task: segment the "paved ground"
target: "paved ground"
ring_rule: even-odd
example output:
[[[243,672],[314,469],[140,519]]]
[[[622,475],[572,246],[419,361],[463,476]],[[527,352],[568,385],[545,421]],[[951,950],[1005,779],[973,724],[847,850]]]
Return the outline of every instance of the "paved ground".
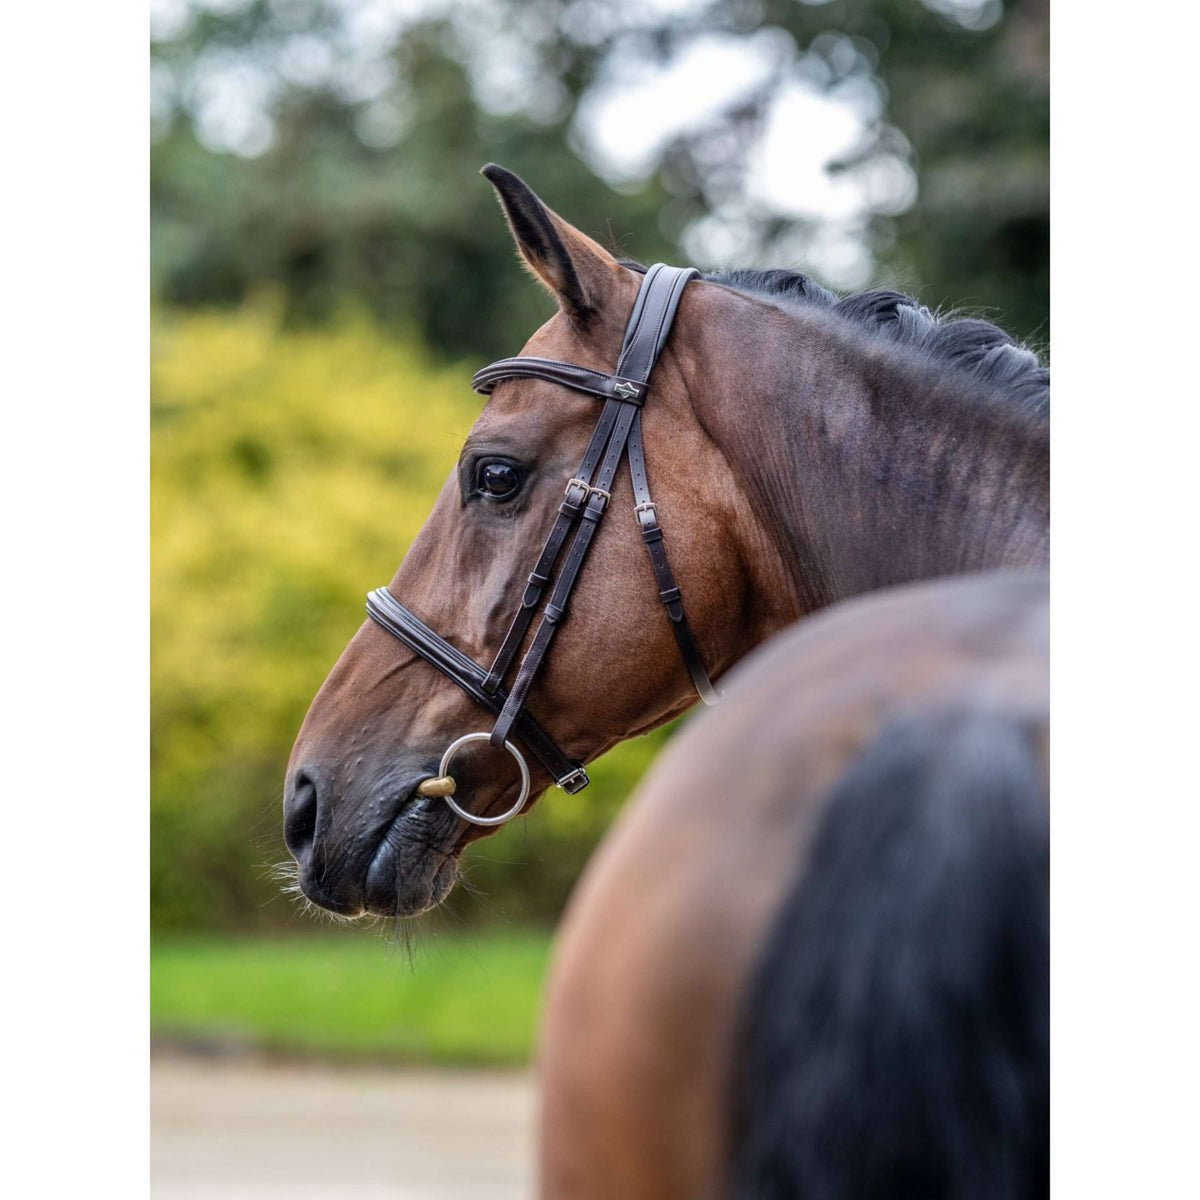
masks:
[[[526,1074],[334,1068],[156,1057],[152,1063],[152,1200],[528,1200],[533,1194],[533,1125],[535,1100],[532,1079]]]

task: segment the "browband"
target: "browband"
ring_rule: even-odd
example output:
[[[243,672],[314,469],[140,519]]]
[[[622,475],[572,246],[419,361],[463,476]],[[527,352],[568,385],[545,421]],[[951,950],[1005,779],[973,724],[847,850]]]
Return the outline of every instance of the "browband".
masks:
[[[513,378],[539,378],[600,399],[605,403],[579,469],[568,483],[551,531],[527,580],[520,603],[491,667],[485,669],[444,639],[384,589],[375,589],[367,598],[368,615],[498,717],[488,740],[499,748],[513,735],[523,742],[562,789],[573,795],[590,782],[582,764],[566,756],[523,706],[552,639],[567,615],[567,605],[597,528],[607,510],[616,473],[624,453],[628,451],[637,520],[680,653],[700,698],[708,705],[718,700],[684,612],[681,594],[668,561],[656,509],[649,490],[640,414],[647,396],[650,375],[667,340],[684,288],[699,272],[657,263],[645,273],[629,319],[616,369],[611,375],[575,364],[532,356],[504,358],[480,370],[471,381],[475,390],[488,396],[499,382]],[[509,690],[502,684],[541,605],[541,619]],[[556,578],[555,568],[572,529],[576,533]]]
[[[645,382],[603,374],[590,368],[558,361],[529,357],[513,357],[496,361],[475,374],[472,380],[473,390],[484,395],[490,395],[497,383],[508,378],[540,378],[603,399],[614,397],[638,404],[643,403],[647,386]]]

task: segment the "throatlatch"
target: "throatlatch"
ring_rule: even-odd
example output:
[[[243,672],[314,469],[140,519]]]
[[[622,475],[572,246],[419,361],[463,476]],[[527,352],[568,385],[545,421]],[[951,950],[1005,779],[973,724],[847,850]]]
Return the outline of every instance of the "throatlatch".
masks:
[[[698,271],[655,264],[646,272],[629,319],[616,369],[612,375],[557,360],[521,356],[499,360],[480,370],[471,381],[475,390],[487,396],[502,379],[541,378],[603,400],[604,404],[580,467],[569,483],[548,537],[527,580],[521,602],[490,668],[483,668],[435,632],[387,591],[378,588],[367,596],[368,615],[498,717],[490,733],[472,733],[455,740],[442,757],[435,793],[464,820],[479,825],[500,825],[522,811],[530,789],[529,771],[512,737],[524,744],[563,790],[574,795],[589,783],[584,765],[567,757],[524,708],[531,686],[559,627],[596,531],[611,501],[612,486],[623,455],[628,450],[637,519],[682,660],[703,703],[712,704],[718,699],[686,617],[679,588],[667,558],[657,511],[649,491],[640,414],[647,397],[650,376],[668,337],[683,290]],[[453,799],[453,781],[446,777],[451,758],[463,744],[484,740],[508,750],[517,761],[523,781],[517,802],[503,815],[487,818],[465,812]],[[529,648],[521,660],[510,689],[503,684],[547,591],[551,589]],[[575,535],[556,579],[554,571],[572,529]]]

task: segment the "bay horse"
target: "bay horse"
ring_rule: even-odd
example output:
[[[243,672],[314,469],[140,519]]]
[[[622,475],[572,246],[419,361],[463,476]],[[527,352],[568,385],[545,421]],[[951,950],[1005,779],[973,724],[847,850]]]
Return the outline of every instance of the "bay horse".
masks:
[[[584,765],[619,742],[671,720],[755,646],[800,618],[853,595],[940,575],[1045,566],[1049,547],[1048,374],[1034,354],[985,321],[938,318],[898,292],[875,291],[840,299],[793,271],[736,271],[704,275],[619,261],[544,205],[519,177],[493,164],[482,171],[497,193],[522,262],[557,301],[558,309],[514,358],[479,373],[475,384],[490,396],[420,534],[312,702],[291,754],[284,790],[284,835],[306,897],[342,916],[406,917],[434,906],[450,892],[464,846],[557,782],[570,789],[586,781]],[[541,591],[538,549],[558,512],[583,513],[571,555],[586,532],[586,566],[568,559],[527,638],[511,613]],[[558,635],[515,713],[493,661],[510,650],[526,663],[548,623]],[[583,481],[574,476],[616,403],[625,401],[608,445],[628,435],[628,448]],[[476,732],[487,705],[504,710],[490,734]],[[569,615],[556,597],[572,569]],[[682,658],[684,601],[692,652]],[[648,336],[638,329],[648,310],[659,314]],[[656,553],[670,543],[667,581]],[[630,474],[636,434],[641,466]]]
[[[670,742],[590,862],[560,925],[540,1038],[541,1195],[556,1200],[770,1200],[896,1197],[1019,1200],[1048,1195],[1049,884],[1047,582],[1043,573],[998,574],[909,585],[838,605],[768,641],[730,675],[720,713],[703,713]]]

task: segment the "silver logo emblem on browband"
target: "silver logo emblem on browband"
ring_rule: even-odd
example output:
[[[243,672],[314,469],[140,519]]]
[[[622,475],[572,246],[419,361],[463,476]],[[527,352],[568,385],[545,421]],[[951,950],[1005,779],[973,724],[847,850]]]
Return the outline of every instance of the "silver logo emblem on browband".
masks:
[[[613,394],[618,397],[624,399],[633,399],[638,396],[639,390],[635,384],[627,382],[622,382],[615,385],[613,389]]]

